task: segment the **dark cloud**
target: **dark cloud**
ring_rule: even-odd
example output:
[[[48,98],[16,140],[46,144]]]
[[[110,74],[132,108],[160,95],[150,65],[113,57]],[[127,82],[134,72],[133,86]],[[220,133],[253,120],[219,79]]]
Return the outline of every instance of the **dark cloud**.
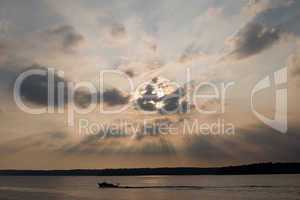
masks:
[[[47,30],[45,33],[46,39],[51,40],[48,42],[51,42],[53,40],[59,43],[60,43],[62,49],[66,51],[72,51],[77,47],[84,41],[84,37],[79,33],[77,32],[75,28],[69,25],[63,25]]]
[[[102,15],[104,16],[100,16],[98,20],[99,20],[99,26],[100,30],[104,31],[104,33],[108,34],[111,39],[120,40],[121,40],[127,37],[127,32],[126,27],[122,21],[122,19],[115,18],[115,16],[107,15]],[[112,40],[111,42],[113,42]]]
[[[131,78],[135,76],[135,72],[133,70],[129,69],[124,71],[126,75],[127,74],[130,78],[131,76]]]
[[[184,89],[183,88],[179,88],[170,94],[165,96],[162,98],[163,106],[159,111],[161,114],[176,113],[186,113],[188,109],[189,103],[185,100],[183,100],[186,94]]]
[[[67,86],[67,81],[60,77],[56,74],[50,74],[54,79],[53,86],[48,85],[48,79],[49,71],[47,71],[47,68],[36,65],[29,68],[26,70],[33,69],[39,69],[48,73],[45,75],[32,75],[24,80],[21,86],[21,96],[26,100],[33,103],[40,105],[49,105],[48,98],[48,92],[50,86],[54,89],[53,90],[53,94],[54,106],[59,106],[59,102],[63,105],[69,103],[68,94],[68,90],[71,90]],[[74,103],[79,106],[84,108],[89,106],[91,103],[98,103],[103,102],[110,106],[113,106],[126,104],[129,102],[130,96],[126,96],[122,94],[119,90],[114,88],[115,89],[109,89],[105,91],[101,95],[101,92],[93,93],[83,90],[74,91]],[[59,83],[64,85],[62,89],[64,96],[59,98]],[[93,102],[93,99],[98,101]]]
[[[207,55],[206,54],[202,52],[198,46],[194,44],[189,45],[186,49],[185,49],[183,53],[179,58],[179,62],[183,64],[190,62],[191,62],[198,59],[203,57]]]
[[[74,96],[74,98],[75,104],[81,107],[85,108],[92,104],[106,103],[107,105],[112,106],[123,105],[129,103],[130,95],[126,95],[124,94],[119,90],[115,88],[111,89],[105,90],[102,94],[100,90],[96,93],[91,93],[87,91],[81,90],[75,91]]]
[[[7,88],[11,86],[14,80],[15,78],[16,80],[17,74],[17,73],[15,69],[13,68],[16,66],[9,64],[4,64],[2,67],[0,64],[0,82],[1,86],[6,86]],[[9,89],[11,89],[10,87]]]
[[[138,98],[136,101],[137,104],[140,109],[147,111],[155,111],[156,109],[156,102],[160,101],[159,100],[159,97],[155,94],[153,94],[155,89],[152,85],[150,85],[150,84],[146,86],[145,91],[145,92],[142,97]]]
[[[90,105],[92,104],[99,103],[99,101],[98,99],[100,95],[97,93],[95,93],[91,94],[90,92],[83,90],[76,90],[74,94],[74,101],[76,105],[82,107],[82,108],[86,108]],[[93,99],[96,99],[96,102],[93,102]]]
[[[63,132],[50,132],[52,133],[48,133],[48,137],[55,140],[60,140],[67,139],[68,138],[68,134]]]
[[[118,39],[124,38],[126,35],[126,29],[124,25],[119,23],[115,23],[111,25],[110,33],[113,38]]]
[[[241,59],[257,54],[266,49],[270,47],[276,42],[280,39],[280,32],[278,29],[265,27],[262,25],[251,22],[239,31],[236,37],[233,42],[234,42],[234,47],[235,49],[233,53],[232,53],[236,58]]]
[[[110,106],[123,105],[128,103],[130,98],[130,97],[128,94],[127,96],[123,94],[118,89],[112,88],[114,89],[109,89],[103,92],[102,96],[103,98],[103,102],[104,102]]]
[[[234,36],[232,40],[233,44],[233,51],[230,55],[237,59],[241,59],[249,57],[259,53],[269,48],[282,38],[286,34],[292,34],[299,37],[300,31],[300,25],[298,21],[300,14],[300,1],[291,1],[288,3],[282,3],[285,1],[280,1],[281,3],[277,1],[270,1],[267,9],[260,12],[248,23],[238,31],[238,33]]]
[[[27,67],[12,63],[6,63],[0,66],[0,82],[1,86],[5,89],[7,94],[12,94],[13,88],[15,81],[23,72],[27,72],[30,70],[38,70],[44,74],[33,74],[25,78],[22,83],[20,89],[20,94],[22,98],[25,102],[43,106],[49,105],[48,98],[48,92],[49,88],[53,88],[53,102],[55,107],[59,106],[59,101],[61,106],[63,106],[68,103],[69,103],[71,99],[68,99],[68,89],[72,93],[71,88],[68,88],[68,81],[58,75],[51,70],[55,68],[52,68],[35,64],[29,67]],[[74,93],[74,103],[78,106],[82,107],[86,107],[92,103],[99,103],[97,102],[92,102],[92,96],[97,97],[101,95],[97,94],[91,94],[87,91],[83,90],[75,90]],[[53,76],[53,85],[48,85],[48,78]],[[58,96],[59,90],[59,84],[62,85],[61,89],[63,93],[62,96]]]
[[[87,107],[91,104],[98,104],[103,102],[110,106],[123,105],[129,103],[130,96],[128,94],[127,96],[117,89],[109,89],[103,92],[99,91],[96,93],[91,93],[83,89],[74,91],[68,87],[68,80],[66,80],[62,77],[59,76],[50,68],[39,65],[36,64],[30,67],[25,68],[22,72],[27,72],[30,70],[39,70],[44,74],[33,74],[25,78],[22,83],[20,87],[20,94],[22,98],[26,102],[38,105],[45,106],[51,105],[48,98],[48,91],[53,88],[53,97],[49,98],[53,100],[53,106],[63,106],[67,104],[72,100],[74,104],[83,108]],[[21,73],[17,66],[7,64],[5,68],[0,68],[0,81],[4,83],[8,86],[11,91],[14,81]],[[48,85],[49,77],[53,77],[53,81],[52,85]],[[74,93],[74,100],[67,96],[69,93]],[[61,95],[59,95],[59,89],[62,91]],[[61,88],[58,87],[61,85]],[[13,69],[6,69],[11,68]]]
[[[58,106],[60,102],[61,103],[63,104],[68,101],[67,94],[67,82],[56,74],[51,74],[51,72],[45,67],[37,65],[35,65],[31,67],[26,69],[26,71],[31,70],[41,70],[46,73],[43,75],[34,74],[30,76],[29,76],[22,82],[20,90],[21,96],[26,100],[33,103],[40,105],[49,105],[50,103],[48,100],[48,92],[52,86],[53,90],[53,100],[54,106]],[[64,93],[64,97],[59,97],[59,84],[63,84],[63,88],[62,89]],[[54,79],[53,85],[49,85],[48,82],[48,76],[53,77],[53,81]]]

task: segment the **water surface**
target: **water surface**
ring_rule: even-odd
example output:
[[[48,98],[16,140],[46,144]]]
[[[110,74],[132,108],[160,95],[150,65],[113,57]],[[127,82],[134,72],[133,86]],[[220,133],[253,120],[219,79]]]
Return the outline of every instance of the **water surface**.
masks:
[[[32,177],[28,176],[24,177],[20,176],[16,177],[0,177],[0,200],[95,200],[100,199],[113,200],[117,199],[130,200],[138,199],[149,200],[183,199],[226,200],[233,200],[237,199],[250,200],[295,200],[300,199],[300,175],[245,175],[241,176],[140,176],[118,177]],[[100,181],[106,181],[115,183],[119,183],[123,186],[127,186],[130,188],[110,189],[98,189],[96,184]]]

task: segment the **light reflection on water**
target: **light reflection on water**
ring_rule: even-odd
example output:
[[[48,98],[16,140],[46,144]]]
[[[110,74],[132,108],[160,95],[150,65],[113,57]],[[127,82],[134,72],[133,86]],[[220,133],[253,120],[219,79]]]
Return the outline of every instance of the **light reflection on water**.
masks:
[[[300,175],[250,175],[246,176],[141,176],[119,177],[0,177],[0,200],[41,200],[45,199],[50,200],[64,200],[68,199],[77,200],[82,199],[86,200],[107,199],[125,199],[123,200],[142,199],[198,199],[213,200],[218,199],[227,200],[238,199],[249,200],[247,199],[279,200],[300,199]],[[144,188],[118,189],[98,189],[96,183],[100,181],[106,181],[115,183],[119,183],[123,186],[138,187]]]

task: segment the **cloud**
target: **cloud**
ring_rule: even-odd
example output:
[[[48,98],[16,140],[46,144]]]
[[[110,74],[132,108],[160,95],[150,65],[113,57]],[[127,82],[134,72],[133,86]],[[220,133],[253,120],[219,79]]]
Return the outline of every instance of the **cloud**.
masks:
[[[51,28],[42,33],[42,37],[46,40],[44,41],[47,42],[51,45],[53,43],[63,50],[67,52],[73,52],[79,45],[83,43],[84,39],[83,35],[77,32],[75,28],[69,25],[62,25],[57,27]]]
[[[159,118],[147,123],[146,123],[142,125],[136,138],[138,139],[149,136],[160,136],[168,134],[169,135],[173,125],[175,125],[175,122],[168,118]]]
[[[259,162],[272,161],[291,162],[299,161],[300,148],[297,142],[300,138],[300,136],[297,132],[298,129],[290,129],[288,134],[281,134],[266,128],[262,128],[257,125],[249,128],[241,129],[237,129],[236,135],[215,135],[211,134],[207,135],[194,133],[190,135],[164,134],[164,131],[158,128],[162,124],[174,123],[168,119],[160,119],[148,124],[146,128],[142,126],[141,131],[147,132],[140,132],[141,137],[129,137],[123,132],[119,130],[111,131],[110,129],[106,134],[102,132],[94,135],[87,136],[77,143],[71,143],[60,148],[60,151],[65,154],[78,155],[82,154],[87,156],[92,155],[125,155],[129,156],[138,155],[175,155],[179,153],[184,156],[183,159],[192,160],[195,162],[204,162],[224,164],[237,163]],[[107,134],[107,138],[102,136]]]
[[[123,94],[118,89],[112,88],[114,89],[109,89],[103,92],[102,96],[103,98],[103,102],[104,102],[110,106],[123,105],[128,103],[130,98],[130,97],[128,94],[127,96]]]
[[[109,106],[116,106],[121,105],[128,104],[130,99],[130,95],[126,95],[124,94],[119,90],[115,88],[111,88],[113,89],[108,89],[103,92],[99,91],[96,93],[91,93],[87,91],[81,90],[79,90],[75,91],[74,98],[75,104],[80,106],[84,108],[88,107],[90,104],[94,104],[105,103]],[[97,100],[95,101],[92,100]]]
[[[162,73],[168,77],[183,81],[182,65],[196,61],[192,76],[200,80],[214,75],[218,69],[209,66],[213,60],[204,60],[212,54],[216,55],[222,47],[224,38],[233,32],[245,18],[239,14],[243,1],[193,1],[189,3],[175,2],[133,2],[127,3],[89,2],[62,2],[57,4],[42,1],[38,3],[33,0],[26,2],[11,0],[3,0],[0,7],[0,17],[9,20],[8,43],[0,41],[0,64],[5,61],[9,51],[9,57],[13,59],[18,56],[39,63],[38,69],[43,69],[47,66],[58,66],[76,80],[90,79],[94,81],[95,71],[117,63],[124,59],[124,67],[119,68],[139,82],[144,80],[148,71],[151,77]],[[126,161],[130,154],[155,155],[152,159],[147,158],[149,166],[167,164],[171,159],[178,165],[187,163],[197,165],[210,161],[217,162],[242,162],[266,160],[299,160],[299,137],[295,134],[279,135],[267,129],[262,130],[256,126],[252,129],[239,131],[235,136],[223,136],[203,135],[187,137],[173,136],[165,136],[158,126],[176,123],[165,118],[145,124],[145,131],[139,130],[140,135],[150,135],[131,139],[123,135],[124,131],[111,128],[107,131],[105,140],[101,140],[104,133],[100,131],[96,136],[87,137],[80,141],[68,141],[62,134],[54,133],[49,136],[22,138],[17,142],[6,144],[16,151],[24,152],[24,156],[15,157],[16,164],[9,167],[18,166],[20,158],[31,156],[40,149],[57,150],[76,155],[83,152],[84,156],[56,157],[56,154],[51,154],[57,163],[49,162],[50,156],[40,153],[46,168],[62,166],[67,163],[69,167],[90,165],[111,167],[120,165],[119,153]],[[287,0],[253,0],[252,5],[255,9],[251,21],[239,29],[232,42],[236,59],[242,59],[258,54],[273,46],[286,34],[299,35],[299,0],[289,4]],[[177,108],[181,107],[183,111],[189,106],[178,87],[159,96],[147,97],[142,94],[138,102],[143,110],[156,111],[150,118],[167,117],[171,119],[187,118],[191,119],[198,117],[204,121],[212,119],[197,115],[178,115]],[[7,112],[5,94],[1,92],[2,107],[5,112],[1,116],[1,132],[16,137],[23,132],[38,131],[42,129],[53,130],[53,128],[65,126],[63,116],[50,115],[40,117],[27,116],[20,128],[9,127],[25,115],[19,113]],[[92,103],[101,103],[114,106],[130,103],[131,97],[118,90],[117,82],[113,80],[115,88],[91,94],[86,91],[76,91],[74,102],[79,105],[85,107]],[[34,76],[27,79],[22,96],[30,103],[41,105],[48,105],[46,76]],[[137,123],[149,117],[139,112],[128,112],[113,117],[90,115],[86,116],[102,124],[112,122],[112,118],[128,118]],[[0,65],[0,87],[10,84],[22,67],[6,66]],[[289,65],[292,77],[299,77],[299,64],[296,54]],[[239,71],[233,72],[230,67],[220,71],[222,75],[215,79],[222,80],[234,78]],[[160,155],[176,154],[178,152],[184,154],[184,160],[177,160],[167,156],[158,161]],[[216,102],[200,102],[204,109],[210,110],[211,107],[216,107]],[[13,156],[13,150],[10,157],[1,152],[2,157],[9,163]],[[55,85],[59,82],[64,83],[68,81],[54,74],[56,80]],[[237,91],[238,95],[234,94],[233,98],[238,98],[247,91]],[[101,155],[105,154],[115,154],[106,161]],[[104,95],[96,102],[92,102],[91,97]],[[86,39],[89,46],[85,49],[80,46]],[[135,165],[145,164],[144,160],[136,159]],[[267,71],[266,65],[253,76]],[[162,108],[168,111],[175,111],[175,116],[163,112]],[[99,17],[105,15],[108,23],[103,23]],[[32,66],[22,61],[18,62],[23,66]],[[177,15],[169,15],[170,7]],[[90,153],[97,156],[89,160]],[[28,161],[35,168],[40,166]],[[116,165],[111,164],[113,159],[117,160]],[[272,66],[279,63],[271,60]],[[63,102],[69,103],[64,95]],[[253,64],[260,66],[259,60]],[[55,99],[59,98],[55,89]],[[79,49],[78,54],[71,54]],[[32,153],[25,153],[32,148]],[[234,114],[233,119],[240,118]],[[236,99],[236,103],[243,100]],[[75,20],[74,13],[78,15]],[[151,87],[147,89],[150,94]]]
[[[298,144],[300,137],[297,127],[290,127],[289,132],[285,134],[278,133],[268,128],[263,128],[257,124],[253,126],[242,129],[238,128],[235,135],[206,135],[193,133],[189,135],[171,134],[164,134],[164,129],[159,129],[158,126],[173,124],[174,122],[167,118],[163,118],[148,123],[145,133],[140,132],[143,137],[129,137],[122,129],[108,128],[106,132],[100,131],[99,133],[85,136],[80,140],[71,140],[67,133],[59,132],[54,132],[28,136],[7,142],[0,145],[0,155],[6,155],[9,153],[14,156],[18,153],[25,155],[31,155],[36,152],[47,152],[58,153],[66,162],[71,158],[67,156],[76,156],[82,162],[83,162],[94,156],[112,156],[117,159],[121,156],[131,157],[140,156],[140,163],[149,158],[143,156],[167,156],[180,155],[183,157],[177,157],[177,165],[181,162],[188,164],[197,164],[202,162],[221,165],[226,164],[273,161],[274,162],[298,162],[299,158],[300,148]],[[155,158],[152,164],[159,164]],[[140,131],[144,129],[142,124]],[[162,157],[165,159],[170,157]]]
[[[261,129],[257,127],[257,128],[249,130],[238,130],[238,134],[230,136],[219,136],[207,135],[193,136],[184,138],[185,142],[184,151],[185,155],[201,161],[216,162],[240,162],[244,163],[253,162],[276,161],[294,161],[298,160],[297,155],[300,151],[300,149],[295,141],[300,138],[299,134],[293,133],[286,135],[280,134],[269,130]]]
[[[185,101],[185,97],[186,93],[184,88],[181,87],[174,89],[172,85],[167,81],[165,81],[160,78],[154,78],[149,84],[145,85],[143,91],[140,91],[140,96],[136,100],[137,108],[146,111],[155,111],[161,114],[166,114],[185,113],[187,110],[189,105],[187,101]]]
[[[188,63],[196,61],[203,58],[208,58],[209,56],[200,50],[200,48],[196,46],[198,45],[193,44],[189,46],[188,46],[180,57],[178,61],[182,64],[188,64]]]
[[[49,89],[53,88],[53,100],[54,106],[63,106],[68,103],[70,103],[70,100],[68,96],[70,88],[68,88],[68,81],[54,73],[53,74],[45,67],[38,65],[34,65],[26,69],[26,71],[36,69],[41,70],[47,74],[41,75],[34,74],[26,78],[22,83],[20,90],[22,98],[27,101],[39,105],[49,105],[48,98],[48,93]],[[110,106],[123,105],[129,103],[130,96],[122,94],[122,92],[115,88],[111,89],[106,89],[101,95],[101,90],[96,93],[93,93],[83,90],[70,91],[74,93],[74,103],[79,106],[85,108],[92,104],[96,103],[97,104],[103,102]],[[53,85],[48,85],[48,76],[53,77]],[[62,86],[61,90],[63,90],[63,96],[59,96],[59,84],[63,85]],[[94,99],[98,100],[96,102],[92,101]]]
[[[294,0],[249,0],[245,8],[244,9],[245,12],[251,16],[255,16],[260,13],[267,10],[273,9],[284,6],[288,6]]]
[[[282,0],[280,5],[277,1],[269,1],[269,8],[263,11],[258,13],[253,19],[240,29],[234,37],[229,40],[231,45],[233,46],[233,50],[230,55],[236,59],[243,59],[257,54],[271,47],[278,41],[286,34],[292,34],[299,37],[300,32],[300,28],[299,24],[297,20],[300,15],[300,1],[289,1],[289,3],[283,3]]]
[[[280,32],[278,29],[265,27],[262,25],[254,23],[250,23],[240,30],[232,42],[233,42],[234,48],[235,49],[232,53],[232,55],[236,57],[237,59],[241,59],[257,54],[266,49],[270,47],[276,42],[280,39]]]
[[[56,26],[51,25],[28,33],[16,34],[12,31],[5,37],[0,41],[0,64],[3,65],[7,63],[14,63],[24,69],[24,66],[28,66],[37,63],[41,65],[49,66],[64,66],[65,69],[71,65],[73,66],[86,64],[84,56],[79,56],[79,50],[84,43],[85,39],[74,27],[68,25]]]
[[[50,25],[55,24],[55,22],[60,22],[64,20],[62,16],[50,6],[48,1],[41,1],[29,0],[25,3],[26,2],[21,2],[17,0],[1,0],[0,5],[1,3],[0,10],[0,20],[5,20],[10,26],[8,27],[13,29],[13,32],[9,32],[9,34],[15,34],[14,30],[18,32],[24,36],[25,35],[42,29]]]
[[[75,154],[91,155],[95,155],[99,154],[106,155],[148,155],[166,155],[175,154],[175,147],[171,137],[163,136],[164,130],[161,128],[162,124],[172,123],[168,120],[155,120],[155,122],[145,125],[147,126],[141,125],[138,133],[133,137],[122,130],[124,129],[109,128],[105,131],[101,130],[96,134],[89,135],[85,137],[77,143],[71,143],[67,145],[61,147],[60,151],[66,154],[77,155]]]
[[[80,143],[71,145],[67,145],[61,148],[60,151],[67,155],[83,155],[87,156],[96,155],[104,155],[102,156],[111,155],[115,156],[119,155],[126,156],[149,155],[153,155],[164,156],[169,155],[176,154],[175,147],[169,139],[165,137],[149,137],[138,140],[134,140],[130,138],[117,138],[113,137],[115,138],[111,138],[103,140],[95,140],[92,142],[84,144]]]
[[[268,3],[266,1],[260,0],[249,0],[246,6],[243,10],[245,13],[251,16],[254,16],[263,11],[269,8]]]
[[[186,113],[188,109],[189,105],[189,103],[185,100],[184,99],[185,95],[185,91],[183,87],[182,89],[181,87],[177,89],[172,93],[168,95],[166,95],[162,98],[163,106],[159,111],[159,112],[163,114],[174,113]]]
[[[101,42],[108,47],[112,48],[121,47],[129,43],[130,38],[126,26],[123,21],[125,19],[116,19],[111,16],[104,15],[99,18],[98,24],[99,22],[99,34],[101,34]]]
[[[45,75],[41,75],[35,74],[31,75],[24,80],[21,85],[20,92],[22,97],[26,100],[33,103],[40,105],[49,105],[50,103],[48,100],[48,92],[52,86],[53,90],[53,100],[54,106],[58,106],[60,102],[61,103],[65,104],[68,100],[67,95],[67,84],[65,80],[57,75],[52,73],[45,67],[37,65],[34,65],[34,66],[27,68],[26,71],[31,70],[41,70],[46,73]],[[63,88],[64,95],[63,97],[59,97],[59,84],[63,84]],[[48,82],[48,76],[52,76],[54,81],[53,85],[49,85]]]
[[[116,88],[108,89],[104,91],[98,91],[95,93],[91,93],[88,91],[82,89],[74,91],[72,91],[72,88],[68,87],[71,84],[77,84],[60,76],[52,70],[55,68],[34,64],[28,67],[25,65],[20,65],[12,63],[5,63],[0,66],[0,81],[2,88],[5,88],[7,93],[11,93],[13,86],[14,82],[18,76],[22,74],[22,72],[27,72],[30,70],[38,70],[44,74],[33,74],[25,78],[22,83],[20,87],[20,94],[22,98],[25,102],[33,104],[43,106],[47,106],[51,104],[48,101],[48,91],[53,88],[53,97],[49,98],[53,101],[53,107],[63,106],[71,102],[80,107],[85,108],[92,104],[106,103],[108,106],[112,106],[123,105],[129,103],[130,95],[126,95]],[[49,77],[53,77],[53,84],[51,85],[48,84]],[[74,93],[74,100],[67,96],[69,93]],[[60,89],[63,95],[59,95],[59,91]],[[60,84],[61,88],[58,88]]]
[[[122,155],[164,155],[175,154],[175,144],[171,135],[172,128],[176,125],[177,122],[165,117],[152,120],[149,120],[145,123],[135,123],[133,124],[129,121],[124,124],[108,124],[103,126],[95,133],[90,133],[82,138],[80,141],[73,143],[69,143],[68,145],[61,147],[60,151],[66,154],[75,154],[93,155],[91,154],[113,155],[117,154]],[[129,128],[128,126],[134,126]]]
[[[0,65],[0,84],[1,86],[5,86],[10,87],[13,82],[13,80],[17,77],[17,73],[13,67],[15,66],[10,64],[5,64],[5,68],[3,65]]]
[[[68,133],[63,132],[56,131],[52,132],[49,132],[36,134],[32,134],[28,136],[20,137],[19,138],[10,140],[4,144],[0,144],[0,154],[8,154],[6,153],[13,154],[20,153],[28,151],[38,152],[43,151],[49,151],[53,152],[56,151],[69,142],[70,142],[70,138]]]
[[[22,83],[20,89],[20,94],[23,99],[27,102],[43,106],[49,106],[50,104],[48,97],[48,93],[50,89],[53,89],[53,96],[49,99],[53,99],[53,107],[63,106],[71,102],[68,96],[70,88],[68,88],[68,80],[67,80],[53,72],[51,68],[35,64],[31,66],[26,68],[23,72],[27,72],[30,70],[41,70],[39,71],[45,74],[33,74],[25,78]],[[79,106],[83,107],[87,107],[91,103],[91,94],[82,90],[78,90],[74,92],[74,103]],[[15,69],[14,71],[6,70],[6,74],[15,79],[21,74],[20,69]],[[51,80],[51,76],[53,79],[52,85],[47,81]],[[62,93],[62,96],[59,95],[60,89]],[[11,80],[11,84],[13,83]]]
[[[133,70],[129,69],[124,71],[126,75],[127,75],[132,78],[133,77],[135,76],[135,72]]]
[[[76,90],[74,96],[74,100],[75,104],[83,108],[87,108],[90,104],[95,103],[99,103],[97,102],[93,102],[93,97],[98,98],[99,95],[97,93],[95,94],[91,94],[90,92],[83,90]]]
[[[110,29],[110,33],[113,38],[117,39],[121,39],[125,37],[126,37],[126,29],[124,25],[119,23],[115,23],[111,25]]]

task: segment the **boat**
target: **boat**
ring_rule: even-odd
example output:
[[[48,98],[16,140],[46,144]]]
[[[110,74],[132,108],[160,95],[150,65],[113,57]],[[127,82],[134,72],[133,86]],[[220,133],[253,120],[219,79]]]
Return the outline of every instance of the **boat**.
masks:
[[[99,184],[98,182],[98,187],[101,188],[118,188],[119,186],[119,184],[116,184],[104,182],[100,182]]]

